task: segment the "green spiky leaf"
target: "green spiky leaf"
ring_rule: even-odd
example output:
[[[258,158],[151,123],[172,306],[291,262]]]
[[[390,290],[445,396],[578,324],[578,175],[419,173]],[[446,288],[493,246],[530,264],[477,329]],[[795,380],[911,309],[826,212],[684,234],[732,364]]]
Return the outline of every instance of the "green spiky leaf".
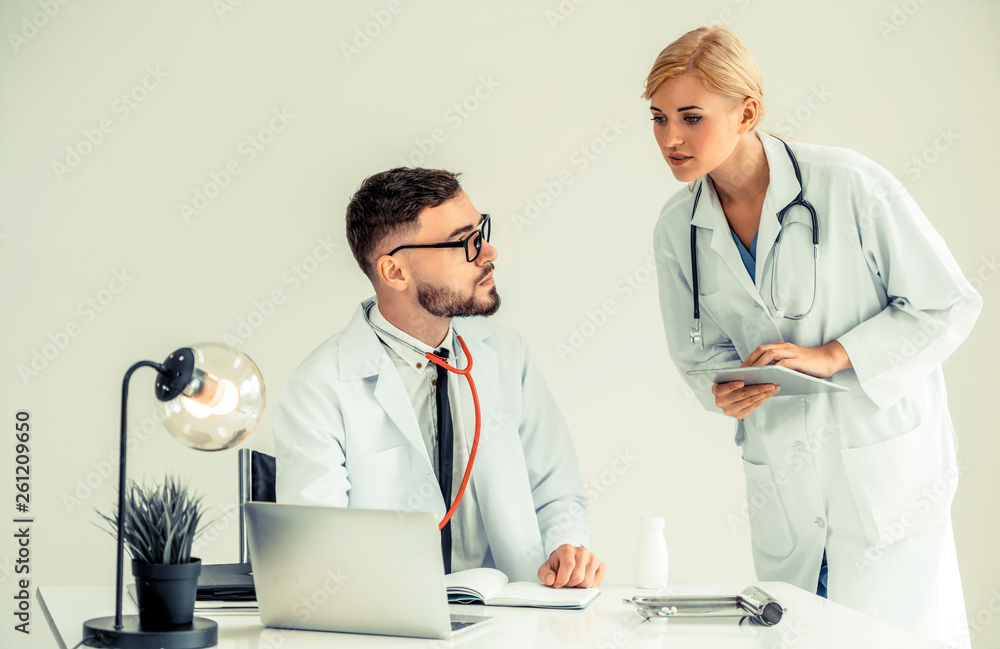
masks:
[[[125,501],[126,505],[123,534],[124,543],[132,558],[143,563],[160,564],[177,564],[190,562],[190,555],[202,513],[202,498],[191,494],[187,484],[174,477],[168,476],[161,485],[141,485],[129,480]],[[106,531],[117,537],[117,506],[108,514],[97,512],[106,524]]]

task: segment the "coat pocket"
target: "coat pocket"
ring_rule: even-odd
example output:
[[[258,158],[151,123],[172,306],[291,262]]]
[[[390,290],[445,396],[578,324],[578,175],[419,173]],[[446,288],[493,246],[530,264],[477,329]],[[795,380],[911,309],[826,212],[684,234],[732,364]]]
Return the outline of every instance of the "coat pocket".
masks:
[[[743,464],[746,480],[747,500],[752,544],[760,552],[778,558],[783,558],[790,555],[794,546],[794,542],[786,513],[769,465],[754,464],[743,458]]]
[[[346,464],[350,486],[348,494],[350,507],[381,509],[405,509],[406,500],[411,490],[410,455],[408,443],[384,451],[369,453],[354,452],[348,454]]]
[[[841,450],[848,479],[868,543],[874,547],[884,547],[926,530],[946,523],[949,519],[951,503],[957,486],[957,475],[945,472],[939,457],[937,446],[928,439],[928,431],[921,425],[897,437],[867,446]]]

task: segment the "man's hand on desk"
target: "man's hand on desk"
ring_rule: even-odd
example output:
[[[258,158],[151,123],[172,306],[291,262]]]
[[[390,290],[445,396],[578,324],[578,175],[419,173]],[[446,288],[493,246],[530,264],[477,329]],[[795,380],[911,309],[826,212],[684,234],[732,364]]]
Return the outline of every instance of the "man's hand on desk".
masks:
[[[553,551],[549,558],[538,570],[538,577],[542,583],[555,588],[568,587],[590,588],[599,586],[605,576],[606,566],[599,560],[586,547],[578,547],[568,544],[563,544]]]

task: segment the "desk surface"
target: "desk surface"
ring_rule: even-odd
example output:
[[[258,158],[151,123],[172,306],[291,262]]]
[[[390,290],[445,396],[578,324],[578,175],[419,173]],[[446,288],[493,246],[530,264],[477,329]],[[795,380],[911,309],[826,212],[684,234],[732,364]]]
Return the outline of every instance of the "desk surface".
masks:
[[[661,592],[622,586],[602,586],[602,594],[585,611],[450,605],[452,613],[494,616],[493,623],[448,641],[262,628],[258,615],[207,615],[219,623],[219,649],[288,649],[329,647],[334,641],[337,647],[418,647],[429,649],[463,646],[478,649],[521,647],[583,647],[599,649],[636,649],[647,647],[790,649],[820,648],[881,649],[945,649],[945,645],[918,636],[781,582],[763,582],[756,584],[780,601],[787,611],[779,625],[769,628],[736,625],[736,621],[680,619],[643,621],[631,606],[621,602],[637,594],[736,595],[749,583],[683,584]],[[60,648],[68,649],[80,642],[84,620],[114,614],[114,589],[110,587],[49,587],[38,588],[37,597]],[[126,597],[125,614],[136,612]]]

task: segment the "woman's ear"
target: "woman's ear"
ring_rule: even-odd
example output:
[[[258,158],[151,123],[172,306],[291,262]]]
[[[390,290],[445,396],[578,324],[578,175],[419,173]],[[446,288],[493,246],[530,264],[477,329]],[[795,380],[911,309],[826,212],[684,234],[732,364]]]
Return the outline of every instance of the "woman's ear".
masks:
[[[742,134],[750,130],[756,126],[757,119],[759,110],[759,106],[757,100],[748,96],[742,103],[742,109],[741,120],[739,125],[738,134]]]

